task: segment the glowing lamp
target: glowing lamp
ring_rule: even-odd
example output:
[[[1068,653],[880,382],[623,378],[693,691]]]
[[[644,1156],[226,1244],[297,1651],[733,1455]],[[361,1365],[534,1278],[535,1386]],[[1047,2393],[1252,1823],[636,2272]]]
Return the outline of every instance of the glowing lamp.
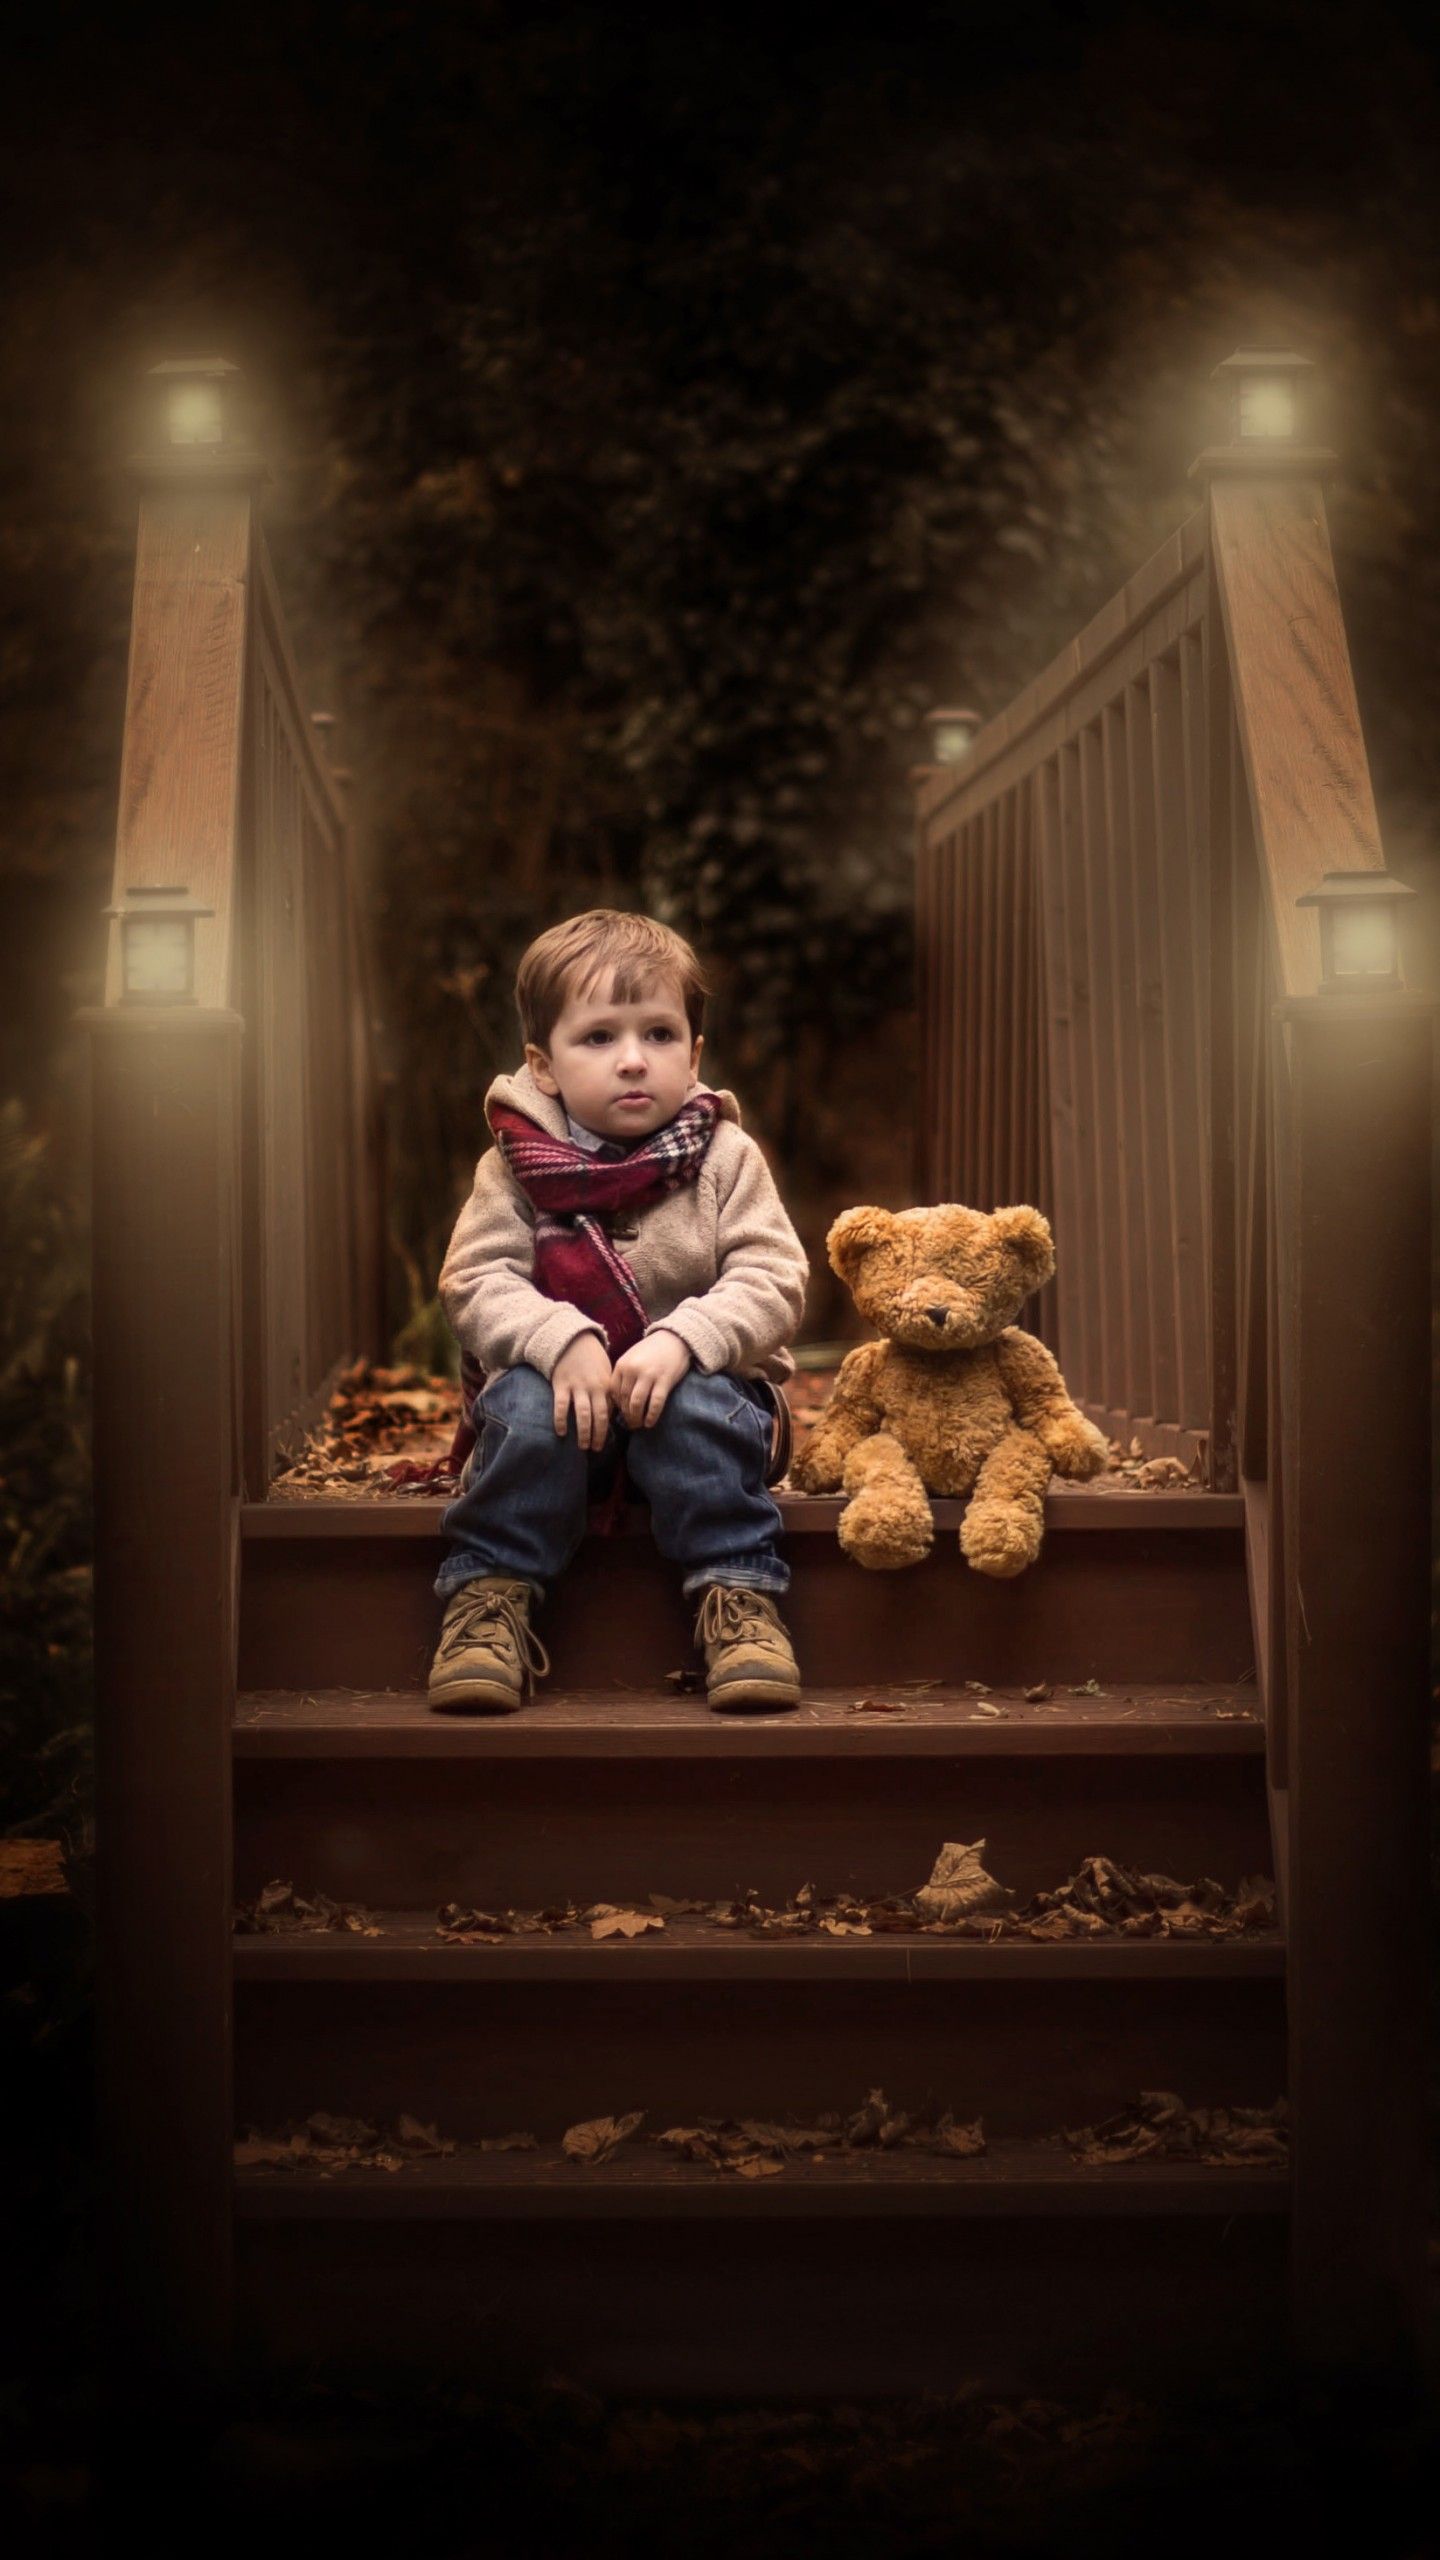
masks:
[[[968,757],[981,724],[979,712],[966,708],[938,708],[925,715],[929,735],[931,763],[950,767],[961,763]]]
[[[1267,448],[1298,441],[1307,420],[1309,378],[1315,370],[1309,359],[1287,352],[1239,350],[1217,367],[1213,379],[1220,384],[1227,400],[1229,441],[1235,445]]]
[[[1327,871],[1319,887],[1300,896],[1296,905],[1318,909],[1321,941],[1321,992],[1370,994],[1398,990],[1402,983],[1399,952],[1398,916],[1400,903],[1417,894],[1381,869]]]
[[[104,911],[119,921],[121,940],[121,995],[124,1002],[149,1005],[191,1004],[195,1002],[195,925],[197,918],[213,916],[214,909],[195,898],[183,887],[139,885],[127,889],[120,903]]]

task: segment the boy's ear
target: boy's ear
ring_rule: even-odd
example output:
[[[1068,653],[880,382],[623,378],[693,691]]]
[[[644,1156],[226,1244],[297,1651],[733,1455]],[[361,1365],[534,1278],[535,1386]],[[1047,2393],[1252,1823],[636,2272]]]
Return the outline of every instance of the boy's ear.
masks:
[[[560,1089],[551,1069],[546,1052],[535,1044],[527,1042],[525,1046],[525,1062],[541,1092],[552,1098],[558,1098]]]
[[[827,1236],[827,1253],[832,1267],[839,1276],[849,1283],[866,1253],[874,1246],[886,1240],[897,1224],[894,1214],[886,1209],[870,1206],[857,1206],[845,1212],[834,1222]]]
[[[992,1222],[993,1231],[1006,1246],[1028,1293],[1040,1287],[1054,1275],[1055,1255],[1050,1228],[1042,1214],[1029,1205],[1018,1205],[995,1211]]]
[[[697,1035],[694,1039],[690,1064],[690,1084],[692,1089],[698,1083],[700,1060],[704,1044],[703,1035]]]

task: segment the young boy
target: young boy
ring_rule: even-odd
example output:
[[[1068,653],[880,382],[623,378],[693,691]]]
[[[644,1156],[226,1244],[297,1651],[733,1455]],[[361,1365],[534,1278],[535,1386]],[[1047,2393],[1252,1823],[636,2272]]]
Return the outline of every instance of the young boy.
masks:
[[[439,1277],[442,1302],[470,1366],[486,1373],[472,1416],[478,1438],[463,1491],[442,1517],[449,1549],[435,1587],[447,1605],[428,1690],[437,1709],[513,1710],[548,1662],[529,1615],[581,1542],[589,1501],[623,1452],[628,1478],[649,1501],[657,1545],[683,1567],[714,1709],[794,1707],[799,1672],[775,1603],[790,1579],[777,1542],[781,1516],[767,1488],[775,1408],[803,1304],[808,1264],[759,1149],[741,1130],[735,1098],[698,1082],[705,989],[691,948],[676,932],[645,916],[596,909],[548,930],[525,951],[516,979],[526,1064],[491,1084],[484,1107],[495,1145],[480,1161]]]

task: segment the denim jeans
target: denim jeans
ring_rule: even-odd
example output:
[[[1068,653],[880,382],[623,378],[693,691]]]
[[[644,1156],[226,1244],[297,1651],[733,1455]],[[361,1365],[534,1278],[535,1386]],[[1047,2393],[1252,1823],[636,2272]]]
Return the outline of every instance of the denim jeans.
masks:
[[[628,1480],[650,1504],[653,1534],[661,1553],[684,1567],[684,1592],[695,1596],[709,1583],[741,1584],[778,1596],[788,1588],[789,1569],[777,1546],[781,1515],[764,1482],[771,1449],[772,1410],[765,1390],[748,1379],[690,1369],[673,1389],[656,1424],[633,1430],[612,1414],[606,1444],[598,1453],[580,1449],[572,1413],[563,1438],[554,1430],[552,1385],[537,1371],[522,1363],[485,1386],[473,1409],[477,1439],[460,1496],[445,1509],[441,1526],[449,1549],[434,1586],[442,1600],[479,1575],[511,1575],[543,1590],[567,1565],[585,1534],[587,1507],[609,1490],[622,1452]]]

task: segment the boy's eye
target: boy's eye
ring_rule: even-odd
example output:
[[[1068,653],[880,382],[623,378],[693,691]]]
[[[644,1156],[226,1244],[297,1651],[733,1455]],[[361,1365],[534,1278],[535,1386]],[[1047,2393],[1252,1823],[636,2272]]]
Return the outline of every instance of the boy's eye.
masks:
[[[603,1029],[593,1029],[584,1036],[584,1045],[603,1045],[608,1044],[613,1034]]]
[[[677,1036],[672,1027],[661,1025],[653,1026],[649,1035],[652,1039],[666,1043],[672,1043]]]

